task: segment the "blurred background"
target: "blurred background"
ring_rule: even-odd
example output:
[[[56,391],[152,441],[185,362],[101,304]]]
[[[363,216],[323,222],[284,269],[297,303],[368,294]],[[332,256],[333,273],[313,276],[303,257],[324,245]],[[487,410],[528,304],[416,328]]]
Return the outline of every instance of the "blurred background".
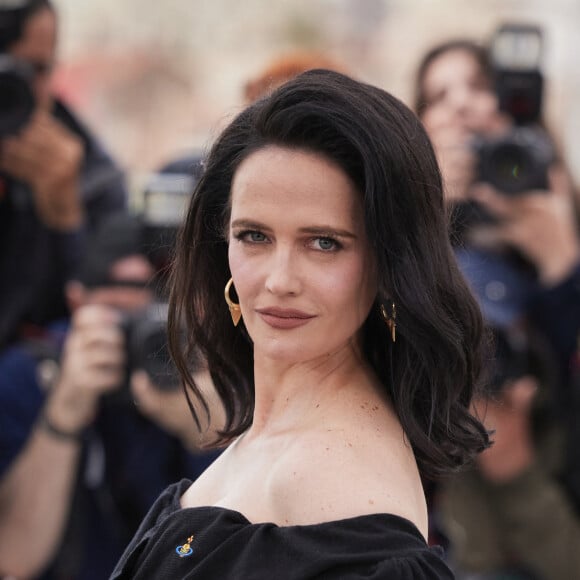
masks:
[[[168,160],[190,150],[206,148],[223,125],[243,104],[243,85],[277,55],[293,49],[312,49],[338,60],[357,77],[386,89],[411,105],[411,89],[418,60],[431,45],[448,37],[463,36],[486,40],[497,26],[509,20],[539,25],[544,33],[545,117],[561,141],[576,179],[580,181],[580,74],[577,57],[580,8],[579,0],[328,0],[244,0],[165,0],[161,2],[150,0],[54,0],[61,15],[60,67],[56,79],[58,91],[78,110],[133,178],[156,170]]]
[[[578,63],[580,0],[52,0],[58,12],[58,66],[53,70],[54,17],[41,0],[28,12],[31,0],[0,0],[0,51],[17,91],[0,90],[0,106],[9,112],[0,121],[0,578],[106,578],[157,496],[170,482],[196,478],[216,456],[202,449],[204,438],[223,425],[223,411],[203,361],[190,361],[196,382],[207,391],[214,422],[195,426],[166,351],[167,290],[164,284],[183,208],[203,167],[199,160],[223,128],[251,99],[245,88],[281,57],[300,52],[388,91],[413,108],[418,63],[435,44],[464,37],[485,46],[499,27],[508,24],[539,26],[544,39],[540,73],[522,85],[521,69],[504,64],[501,88],[478,44],[445,53],[430,64],[431,81],[422,80],[421,116],[440,163],[450,215],[451,239],[461,268],[476,295],[493,338],[484,393],[472,406],[495,434],[495,446],[480,455],[471,468],[443,485],[426,485],[430,514],[429,542],[442,545],[459,578],[571,580],[580,568],[580,191],[569,183],[568,168],[580,187],[580,67]],[[512,120],[500,117],[497,104],[506,95],[511,117],[534,104],[543,77],[544,97],[540,116],[550,133],[534,132],[533,147],[522,147]],[[519,35],[508,34],[508,51],[534,53]],[[59,441],[82,445],[83,453],[63,453]],[[70,108],[52,105],[49,82]],[[76,113],[90,127],[87,132],[75,122]],[[101,141],[111,160],[92,138]]]

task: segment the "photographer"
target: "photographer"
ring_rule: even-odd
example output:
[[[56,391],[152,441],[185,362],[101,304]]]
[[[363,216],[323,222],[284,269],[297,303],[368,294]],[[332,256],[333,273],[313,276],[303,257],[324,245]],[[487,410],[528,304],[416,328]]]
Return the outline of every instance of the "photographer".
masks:
[[[458,578],[487,579],[511,578],[525,580],[567,580],[575,577],[580,567],[580,523],[559,480],[562,454],[561,433],[546,400],[545,386],[530,368],[522,368],[519,373],[504,376],[501,383],[495,385],[496,392],[474,402],[474,411],[494,433],[494,445],[479,456],[474,468],[456,476],[440,487],[439,507],[443,526],[450,540],[449,557]],[[495,329],[495,336],[498,343],[519,342],[521,331]],[[515,357],[523,355],[513,351],[495,361],[496,367],[513,365]],[[499,368],[499,374],[505,373],[505,368]]]
[[[94,138],[67,106],[52,93],[51,84],[57,45],[57,16],[50,0],[22,0],[17,2],[0,1],[0,241],[0,349],[19,338],[37,334],[45,324],[66,314],[64,283],[74,272],[83,254],[86,235],[108,214],[126,207],[126,191],[121,173]]]
[[[456,40],[432,48],[422,60],[417,74],[415,107],[429,133],[436,150],[446,185],[446,195],[456,214],[455,224],[468,242],[498,250],[514,248],[533,265],[540,284],[547,287],[556,285],[570,274],[580,259],[580,253],[572,184],[552,139],[543,126],[541,114],[542,77],[536,63],[524,72],[520,71],[521,63],[514,62],[513,69],[492,61],[493,42],[489,50],[469,40]]]
[[[89,579],[106,579],[131,535],[159,492],[169,483],[185,477],[197,477],[216,455],[199,452],[204,437],[213,438],[209,424],[196,428],[179,382],[156,384],[156,378],[134,370],[141,367],[133,362],[142,358],[138,330],[152,321],[145,316],[155,297],[152,281],[156,269],[142,219],[123,214],[111,216],[89,240],[88,251],[77,280],[67,283],[67,294],[73,315],[70,329],[67,323],[53,325],[42,341],[29,341],[6,350],[0,361],[0,576]],[[191,370],[211,392],[211,382],[201,363]],[[130,387],[128,374],[134,374]]]
[[[473,467],[442,483],[438,491],[437,511],[442,528],[450,541],[449,555],[458,579],[487,580],[506,578],[525,580],[566,580],[574,577],[580,566],[580,518],[574,510],[570,496],[562,482],[565,457],[565,436],[554,400],[554,392],[558,379],[557,363],[544,339],[525,320],[526,287],[506,263],[471,248],[458,251],[459,263],[478,299],[489,328],[494,347],[485,389],[473,405],[473,411],[493,433],[493,445],[478,456]],[[508,289],[501,299],[487,292],[490,282],[504,285]]]
[[[440,163],[452,216],[453,240],[459,247],[475,248],[491,259],[505,262],[525,291],[525,312],[527,319],[545,338],[558,361],[560,377],[553,395],[561,422],[566,425],[568,450],[564,477],[569,494],[580,511],[580,460],[577,452],[579,404],[571,371],[580,331],[580,244],[575,192],[563,159],[541,119],[542,76],[540,71],[541,37],[538,28],[512,25],[499,28],[489,49],[469,40],[454,40],[434,47],[425,55],[418,69],[416,88],[416,109],[430,136]],[[499,287],[490,279],[489,293]],[[526,49],[521,54],[517,47]]]

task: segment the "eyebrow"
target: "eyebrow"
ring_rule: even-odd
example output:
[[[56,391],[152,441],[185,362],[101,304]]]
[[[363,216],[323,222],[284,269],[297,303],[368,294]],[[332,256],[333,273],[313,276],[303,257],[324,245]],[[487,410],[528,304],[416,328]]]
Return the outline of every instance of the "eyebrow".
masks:
[[[310,226],[299,229],[299,232],[303,233],[323,236],[328,235],[332,235],[340,237],[355,239],[358,237],[355,234],[347,230],[342,229],[327,225],[320,225],[318,226]],[[262,230],[267,231],[271,231],[271,228],[262,223],[251,220],[243,219],[237,219],[231,223],[231,228],[237,228],[241,227],[245,228]]]

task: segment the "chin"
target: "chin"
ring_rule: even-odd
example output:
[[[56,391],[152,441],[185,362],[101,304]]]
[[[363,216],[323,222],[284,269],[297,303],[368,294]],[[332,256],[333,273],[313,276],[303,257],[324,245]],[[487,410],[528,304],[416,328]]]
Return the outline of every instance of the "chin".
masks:
[[[330,359],[333,354],[343,350],[338,345],[320,344],[309,343],[305,340],[280,340],[272,339],[261,342],[260,347],[256,347],[256,343],[254,343],[254,355],[263,358],[288,366],[319,360]]]
[[[273,340],[269,343],[271,344],[263,345],[263,348],[257,348],[254,344],[254,355],[262,358],[266,358],[276,362],[285,363],[289,365],[299,363],[312,358],[312,353],[307,351],[304,346],[276,344],[272,344]]]

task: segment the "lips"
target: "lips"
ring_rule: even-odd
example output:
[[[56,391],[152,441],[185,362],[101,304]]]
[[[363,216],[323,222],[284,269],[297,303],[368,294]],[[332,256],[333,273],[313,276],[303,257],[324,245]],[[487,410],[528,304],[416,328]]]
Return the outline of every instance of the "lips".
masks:
[[[287,329],[295,328],[306,324],[315,317],[314,316],[302,311],[293,309],[285,309],[274,307],[257,309],[256,311],[263,320],[269,325],[274,328]]]

